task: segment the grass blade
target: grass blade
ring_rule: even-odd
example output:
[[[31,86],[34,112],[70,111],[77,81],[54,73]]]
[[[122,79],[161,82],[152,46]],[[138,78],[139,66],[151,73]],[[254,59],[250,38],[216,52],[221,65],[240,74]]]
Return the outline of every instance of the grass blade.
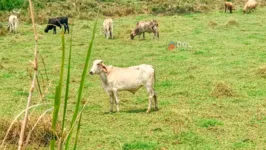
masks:
[[[88,67],[89,61],[91,54],[92,46],[94,42],[96,30],[97,23],[97,19],[94,24],[92,38],[90,43],[89,46],[87,53],[85,64],[85,66],[83,70],[81,81],[79,89],[78,98],[75,109],[72,119],[71,124],[71,129],[77,117],[79,111],[81,99],[82,98],[82,94],[84,86],[84,84],[87,72],[88,72]],[[72,134],[72,130],[67,138],[66,145],[65,149],[67,150],[69,146],[70,139]]]
[[[60,104],[60,98],[61,96],[59,90],[60,92],[59,84],[56,88],[55,98],[54,105],[53,117],[52,124],[52,128],[55,132],[56,128],[56,124],[58,116]],[[51,150],[55,148],[55,138],[54,136],[50,144],[50,148]]]
[[[72,132],[74,128],[74,127],[76,124],[78,120],[76,119],[78,119],[77,117],[69,131],[66,135],[67,139],[70,135],[71,133],[72,135]],[[83,106],[80,112],[79,111],[78,117],[80,117],[84,110],[88,102],[88,99]]]
[[[61,63],[60,78],[58,86],[56,87],[56,91],[54,105],[53,117],[52,124],[52,128],[55,132],[56,128],[56,125],[58,117],[59,110],[60,108],[61,98],[62,88],[63,80],[64,68],[65,52],[65,44],[64,33],[62,33],[62,54]],[[50,149],[53,150],[55,149],[55,138],[54,136],[50,144]]]
[[[78,137],[80,129],[82,116],[83,113],[81,112],[79,119],[77,130],[75,140],[74,146],[74,150],[76,150],[77,147]]]
[[[66,85],[65,97],[64,102],[64,107],[62,120],[61,133],[61,137],[59,145],[59,150],[63,149],[62,148],[62,144],[63,144],[62,142],[64,141],[63,136],[63,134],[65,126],[65,122],[67,107],[68,98],[69,94],[70,76],[71,64],[72,48],[73,32],[74,22],[73,25],[71,29],[70,47],[68,62],[67,78]]]
[[[41,54],[39,54],[43,64],[45,71],[47,83],[49,80],[46,66],[44,59]]]

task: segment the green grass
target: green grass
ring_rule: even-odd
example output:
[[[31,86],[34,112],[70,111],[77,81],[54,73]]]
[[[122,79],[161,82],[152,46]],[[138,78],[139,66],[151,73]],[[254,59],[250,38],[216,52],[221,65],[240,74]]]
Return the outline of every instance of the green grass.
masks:
[[[84,109],[80,130],[78,150],[97,149],[185,149],[263,149],[266,144],[266,127],[265,123],[266,89],[265,79],[262,75],[257,73],[260,67],[266,64],[265,38],[266,24],[264,24],[266,8],[260,8],[254,13],[243,15],[239,10],[230,15],[217,11],[213,12],[184,15],[166,16],[153,16],[149,15],[131,16],[114,19],[114,39],[107,41],[101,31],[102,18],[98,22],[97,31],[92,53],[92,59],[103,59],[105,64],[124,67],[144,63],[154,65],[156,72],[156,90],[158,95],[159,111],[146,114],[146,110],[148,103],[146,90],[142,89],[134,95],[127,92],[119,92],[121,113],[109,113],[109,98],[101,86],[99,77],[87,74],[82,102],[89,99],[88,107]],[[1,38],[0,66],[0,95],[1,99],[0,108],[0,118],[12,118],[25,107],[30,79],[26,69],[32,67],[28,60],[32,60],[34,43],[30,25],[22,23],[17,35],[9,34]],[[73,38],[73,45],[68,114],[72,114],[75,107],[80,79],[84,65],[86,52],[88,47],[88,41],[92,36],[93,21],[85,21],[75,20],[75,26]],[[59,76],[61,53],[61,43],[60,35],[47,34],[43,32],[45,25],[38,26],[40,38],[39,43],[39,49],[46,63],[47,71],[52,84],[46,95],[46,101],[53,103],[55,87]],[[129,39],[130,29],[134,28],[138,20],[158,19],[160,29],[160,40],[152,40],[152,34],[146,34],[146,39],[142,40],[137,37],[133,41]],[[216,98],[212,96],[212,91],[219,82],[225,82],[234,92],[236,96]],[[169,52],[166,47],[170,41],[183,41],[189,43],[190,48],[178,49]],[[35,90],[33,97],[34,104],[38,101],[38,94]],[[67,115],[67,125],[71,120],[71,115]],[[69,43],[70,35],[66,35],[66,43]],[[44,73],[44,67],[40,63],[40,71]],[[214,26],[208,25],[211,21],[218,24]]]

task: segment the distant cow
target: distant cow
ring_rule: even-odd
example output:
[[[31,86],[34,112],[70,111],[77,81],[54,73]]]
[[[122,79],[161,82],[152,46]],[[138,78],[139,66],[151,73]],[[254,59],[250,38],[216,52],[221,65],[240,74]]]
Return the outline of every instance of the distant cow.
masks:
[[[18,24],[18,19],[16,15],[10,15],[8,25],[7,31],[8,29],[11,33],[12,32],[16,33],[17,32]]]
[[[258,4],[256,0],[248,0],[245,5],[243,11],[243,13],[247,13],[251,11],[252,9],[255,10]]]
[[[136,92],[143,86],[146,87],[149,96],[148,98],[149,102],[148,106],[147,113],[149,113],[151,109],[152,100],[154,99],[155,105],[155,110],[158,110],[157,101],[157,96],[154,89],[155,79],[155,72],[153,66],[145,64],[142,64],[137,66],[133,66],[125,68],[116,67],[112,66],[106,66],[103,62],[102,60],[95,60],[91,69],[90,72],[91,75],[95,74],[99,75],[102,81],[102,85],[103,87],[110,97],[110,109],[111,113],[113,111],[113,107],[114,101],[115,101],[117,108],[117,112],[119,112],[119,104],[118,91],[128,91],[134,94]]]
[[[68,33],[69,33],[68,18],[69,17],[58,17],[56,18],[50,18],[48,21],[47,27],[45,28],[44,32],[48,33],[48,31],[53,29],[54,32],[52,33],[56,34],[56,26],[57,26],[61,29],[62,26],[64,26],[64,32],[65,34],[67,29]]]
[[[225,1],[225,14],[228,9],[231,14],[233,9],[233,4],[234,3]]]
[[[133,40],[136,35],[139,35],[139,38],[141,34],[143,34],[143,38],[145,38],[145,32],[152,33],[154,33],[154,37],[152,38],[155,38],[157,36],[159,39],[159,33],[158,22],[156,20],[153,20],[149,21],[142,21],[137,23],[135,29],[131,32],[130,36],[132,40]]]
[[[112,38],[113,38],[113,20],[111,19],[105,19],[103,23],[103,29],[105,36],[107,39]]]

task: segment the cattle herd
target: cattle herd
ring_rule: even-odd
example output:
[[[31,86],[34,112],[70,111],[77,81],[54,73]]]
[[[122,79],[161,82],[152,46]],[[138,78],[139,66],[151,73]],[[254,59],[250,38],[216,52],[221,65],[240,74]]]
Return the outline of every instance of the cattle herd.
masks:
[[[247,0],[243,9],[243,13],[249,13],[253,10],[255,10],[258,5],[257,1],[255,0]],[[231,14],[234,9],[234,4],[231,2],[225,1],[225,13],[228,9]]]
[[[157,96],[154,89],[155,79],[155,72],[153,66],[149,65],[143,64],[137,66],[133,66],[125,68],[121,68],[112,66],[106,66],[102,60],[95,60],[90,71],[91,75],[95,74],[99,75],[102,82],[102,86],[110,97],[110,112],[114,111],[113,110],[113,105],[115,101],[116,105],[116,110],[119,111],[119,106],[118,91],[128,91],[134,94],[137,90],[144,86],[146,87],[149,97],[148,98],[149,102],[147,112],[148,114],[151,110],[152,98],[155,103],[155,110],[158,110],[157,100]],[[159,24],[155,19],[150,21],[141,21],[137,23],[135,28],[130,34],[130,39],[133,40],[135,36],[139,36],[143,35],[143,38],[145,38],[145,32],[150,33],[154,33],[154,38],[159,38]],[[67,30],[69,34],[68,17],[58,17],[56,18],[50,18],[44,32],[48,33],[49,30],[53,30],[53,33],[56,34],[56,27],[62,28],[63,25],[65,34]],[[103,25],[103,31],[106,39],[113,39],[113,20],[109,18],[104,20]],[[8,22],[8,30],[11,32],[17,32],[18,24],[18,19],[17,15],[10,15]],[[255,0],[247,0],[247,1],[243,9],[243,13],[249,13],[253,10],[255,10],[258,4]],[[232,2],[225,1],[224,6],[226,14],[228,9],[231,14],[234,10],[234,6]],[[19,14],[19,11],[14,13]]]

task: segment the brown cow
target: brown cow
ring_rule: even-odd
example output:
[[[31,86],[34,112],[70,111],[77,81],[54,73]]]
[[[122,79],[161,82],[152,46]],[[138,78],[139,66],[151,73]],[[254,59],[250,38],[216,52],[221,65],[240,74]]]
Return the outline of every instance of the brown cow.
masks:
[[[143,34],[143,38],[145,38],[145,32],[152,33],[154,33],[154,37],[152,38],[155,38],[157,36],[159,39],[159,33],[158,22],[156,20],[153,20],[149,21],[142,21],[137,23],[135,29],[131,32],[130,36],[132,40],[133,40],[136,35],[139,35],[139,38],[141,34]]]
[[[225,1],[225,14],[228,9],[231,14],[233,9],[233,4],[234,3]]]

